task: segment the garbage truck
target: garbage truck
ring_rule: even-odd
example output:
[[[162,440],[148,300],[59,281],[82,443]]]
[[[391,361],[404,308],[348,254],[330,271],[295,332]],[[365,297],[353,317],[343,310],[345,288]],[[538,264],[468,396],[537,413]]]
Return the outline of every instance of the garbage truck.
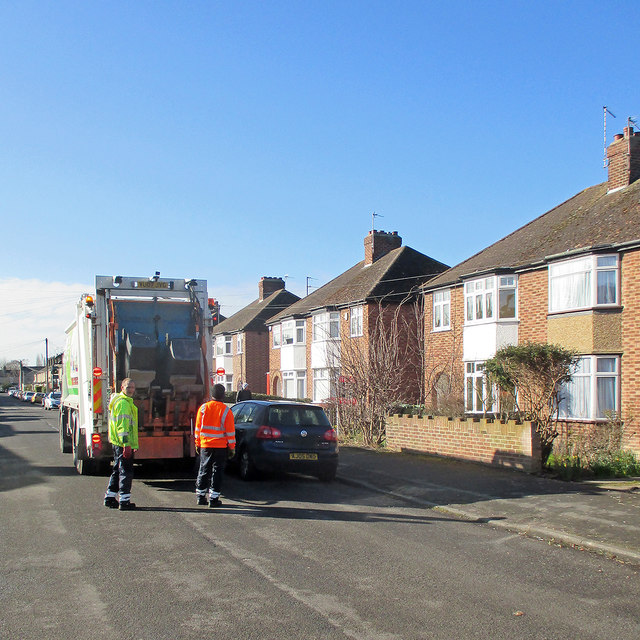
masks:
[[[207,298],[207,280],[161,278],[158,272],[152,277],[96,276],[95,292],[83,294],[76,305],[74,320],[66,331],[66,344],[63,355],[59,431],[61,452],[73,454],[73,464],[81,475],[107,472],[113,451],[108,440],[109,400],[120,388],[124,378],[131,378],[136,386],[134,401],[138,409],[139,448],[135,455],[136,462],[187,459],[195,457],[194,431],[197,408],[210,397],[212,353],[212,310],[216,301]]]

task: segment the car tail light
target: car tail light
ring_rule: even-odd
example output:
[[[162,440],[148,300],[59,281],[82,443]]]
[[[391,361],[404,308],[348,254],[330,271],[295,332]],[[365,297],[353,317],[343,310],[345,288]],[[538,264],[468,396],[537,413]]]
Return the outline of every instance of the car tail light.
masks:
[[[331,442],[333,442],[337,441],[337,432],[332,428],[325,431],[324,436],[324,440]]]
[[[264,425],[259,427],[256,433],[256,438],[261,439],[274,439],[281,438],[282,434],[280,430],[274,427]]]

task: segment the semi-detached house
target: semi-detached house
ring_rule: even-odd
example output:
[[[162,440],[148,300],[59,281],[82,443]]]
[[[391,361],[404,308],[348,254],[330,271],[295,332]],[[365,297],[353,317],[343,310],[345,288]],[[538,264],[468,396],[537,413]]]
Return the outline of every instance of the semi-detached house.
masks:
[[[388,308],[400,305],[410,292],[417,298],[419,285],[448,267],[444,264],[402,244],[402,239],[397,233],[372,230],[364,239],[364,259],[325,285],[319,288],[267,321],[270,333],[269,380],[269,393],[289,398],[309,398],[316,402],[323,402],[336,397],[336,382],[340,375],[341,359],[352,340],[367,345],[375,318],[380,317],[380,307]],[[416,379],[412,384],[416,387],[420,382]]]
[[[258,298],[230,317],[225,319],[213,328],[214,349],[214,372],[220,371],[220,375],[216,375],[215,381],[224,385],[227,391],[238,390],[241,384],[247,383],[252,391],[258,393],[266,393],[269,367],[269,336],[266,321],[300,299],[298,296],[286,290],[284,279],[276,277],[262,277],[258,286]]]
[[[605,422],[615,413],[625,421],[625,446],[640,454],[640,219],[640,136],[629,126],[608,146],[608,182],[592,186],[425,284],[426,355],[430,360],[425,381],[435,407],[458,395],[468,415],[496,412],[496,394],[487,387],[482,364],[502,347],[531,341],[557,344],[577,351],[580,357],[572,382],[563,390],[559,408],[560,428],[579,428]]]

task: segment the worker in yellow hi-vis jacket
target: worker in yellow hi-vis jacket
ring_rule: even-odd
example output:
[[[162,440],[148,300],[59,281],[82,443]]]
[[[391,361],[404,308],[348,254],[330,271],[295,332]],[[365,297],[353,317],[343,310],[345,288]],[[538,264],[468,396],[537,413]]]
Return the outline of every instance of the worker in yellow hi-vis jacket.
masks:
[[[104,499],[104,505],[109,508],[118,508],[123,511],[133,509],[137,506],[130,501],[133,476],[133,452],[138,449],[138,410],[132,398],[135,392],[135,383],[129,378],[125,378],[121,386],[121,393],[115,394],[109,404],[109,441],[112,445],[114,454],[113,470]],[[119,501],[115,499],[119,493]]]

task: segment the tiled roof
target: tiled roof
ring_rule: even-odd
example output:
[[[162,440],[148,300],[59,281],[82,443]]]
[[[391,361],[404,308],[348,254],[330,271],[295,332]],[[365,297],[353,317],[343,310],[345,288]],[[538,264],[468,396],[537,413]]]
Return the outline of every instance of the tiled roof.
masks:
[[[467,276],[500,269],[519,269],[543,264],[546,259],[576,252],[618,247],[627,244],[640,241],[640,181],[636,181],[626,188],[607,194],[607,182],[588,188],[490,246],[431,280],[425,286],[426,290],[457,283]]]
[[[214,335],[233,333],[241,331],[256,331],[265,330],[265,322],[275,314],[285,309],[300,299],[297,295],[283,289],[281,289],[268,296],[261,301],[257,299],[230,317],[216,325],[213,330]]]
[[[331,307],[338,307],[371,300],[401,300],[408,292],[434,275],[444,270],[447,266],[409,247],[404,246],[393,250],[381,257],[372,264],[367,266],[361,261],[325,285],[319,288],[275,316],[267,324],[278,322],[285,318],[295,316],[306,316],[315,310]]]

